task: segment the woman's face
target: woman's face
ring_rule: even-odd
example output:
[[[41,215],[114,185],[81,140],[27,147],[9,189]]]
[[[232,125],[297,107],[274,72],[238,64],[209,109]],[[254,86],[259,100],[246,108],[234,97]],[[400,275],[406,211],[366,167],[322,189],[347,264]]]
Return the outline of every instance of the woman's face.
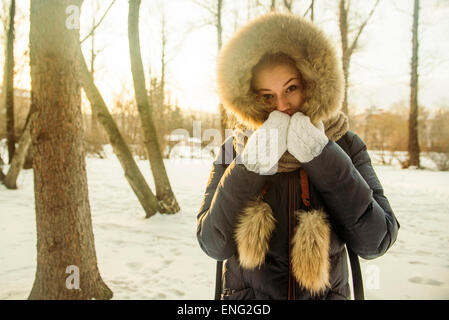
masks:
[[[255,72],[253,80],[253,87],[257,94],[262,97],[266,104],[274,108],[291,116],[295,113],[300,110],[303,100],[301,81],[298,70],[293,66],[286,63],[282,63],[263,67]]]

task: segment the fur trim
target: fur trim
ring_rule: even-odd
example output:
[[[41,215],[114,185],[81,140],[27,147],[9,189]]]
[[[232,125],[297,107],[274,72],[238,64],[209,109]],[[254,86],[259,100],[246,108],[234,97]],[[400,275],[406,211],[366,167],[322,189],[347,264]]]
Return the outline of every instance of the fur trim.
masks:
[[[299,224],[293,239],[292,258],[292,266],[295,277],[302,287],[310,291],[312,295],[317,295],[329,286],[329,278],[330,264],[329,257],[330,235],[330,226],[325,213],[318,210],[310,211],[297,211],[296,213]]]
[[[237,225],[235,233],[235,238],[237,245],[239,255],[240,265],[245,268],[251,270],[261,266],[264,263],[266,254],[268,250],[270,238],[275,226],[276,221],[273,216],[272,210],[269,204],[260,199],[258,200],[251,200],[242,212]]]
[[[258,96],[251,92],[251,85],[252,69],[266,53],[282,52],[288,55],[294,60],[304,79],[307,84],[307,88],[304,93],[303,113],[310,117],[313,123],[326,120],[338,111],[341,106],[343,95],[343,74],[333,45],[316,25],[304,18],[290,14],[276,13],[271,13],[254,20],[238,31],[224,47],[220,53],[217,66],[217,78],[220,98],[225,108],[236,115],[245,125],[254,130],[258,128],[267,118],[271,110]]]
[[[296,211],[295,213],[298,220],[298,226],[293,237],[292,242],[291,261],[293,274],[300,285],[314,296],[319,294],[330,286],[329,280],[330,272],[329,250],[330,246],[331,228],[325,212],[318,210],[310,211]],[[269,246],[270,237],[275,227],[276,221],[273,215],[271,207],[261,199],[249,201],[241,214],[235,232],[235,238],[239,256],[240,266],[246,269],[252,270],[263,265]]]

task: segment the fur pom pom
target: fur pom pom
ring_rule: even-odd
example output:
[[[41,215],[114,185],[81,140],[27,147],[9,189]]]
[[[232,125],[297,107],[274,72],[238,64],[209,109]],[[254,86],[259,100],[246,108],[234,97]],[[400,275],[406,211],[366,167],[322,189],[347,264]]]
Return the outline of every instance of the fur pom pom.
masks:
[[[268,203],[267,203],[262,200],[251,200],[243,210],[236,228],[235,234],[235,238],[239,255],[240,265],[244,268],[251,270],[261,266],[264,263],[266,254],[268,250],[271,234],[275,227],[276,221],[273,216],[272,210]]]
[[[293,239],[292,258],[292,266],[295,277],[302,287],[310,291],[312,295],[317,295],[329,286],[329,278],[330,264],[329,257],[330,235],[330,225],[324,212],[316,209],[311,211],[300,211],[296,212],[299,224]]]

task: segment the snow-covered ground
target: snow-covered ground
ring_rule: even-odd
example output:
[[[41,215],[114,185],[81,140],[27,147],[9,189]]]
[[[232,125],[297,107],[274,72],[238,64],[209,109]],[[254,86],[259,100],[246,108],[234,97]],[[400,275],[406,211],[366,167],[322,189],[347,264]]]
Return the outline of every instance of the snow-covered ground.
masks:
[[[128,184],[118,161],[108,147],[106,159],[87,158],[89,192],[98,265],[103,278],[114,293],[114,299],[213,299],[216,262],[206,256],[198,246],[196,238],[196,215],[201,203],[211,166],[212,159],[170,159],[165,162],[170,182],[183,211],[175,215],[156,215],[149,219],[144,219],[144,212]],[[396,165],[375,167],[386,193],[401,225],[397,242],[386,255],[374,260],[362,262],[366,299],[449,299],[449,172],[438,172],[430,170],[402,170]],[[32,287],[36,268],[36,236],[32,169],[21,172],[18,181],[19,190],[8,190],[0,184],[0,299],[26,299]],[[138,160],[138,164],[150,185],[154,189],[148,161]]]

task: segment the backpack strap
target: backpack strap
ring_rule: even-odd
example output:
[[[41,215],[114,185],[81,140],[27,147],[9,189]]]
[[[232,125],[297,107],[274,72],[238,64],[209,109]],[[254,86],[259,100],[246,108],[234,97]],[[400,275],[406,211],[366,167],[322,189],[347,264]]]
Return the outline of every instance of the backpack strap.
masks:
[[[358,255],[352,251],[348,246],[347,248],[348,254],[350,262],[353,282],[353,286],[354,300],[364,300],[364,295],[363,282],[360,265],[358,257]]]
[[[216,274],[215,291],[215,295],[214,300],[221,300],[222,286],[222,275],[223,261],[217,261],[216,270]]]

